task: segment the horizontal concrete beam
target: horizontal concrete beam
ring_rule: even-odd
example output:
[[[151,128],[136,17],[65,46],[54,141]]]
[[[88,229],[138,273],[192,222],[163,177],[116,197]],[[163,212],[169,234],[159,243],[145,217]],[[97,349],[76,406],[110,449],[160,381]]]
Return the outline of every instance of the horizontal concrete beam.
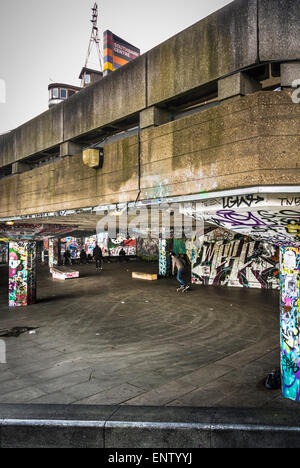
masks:
[[[299,163],[300,106],[293,103],[289,91],[276,92],[260,92],[243,97],[222,101],[220,105],[160,126],[152,126],[141,131],[140,139],[135,135],[104,145],[104,159],[102,168],[94,169],[83,164],[82,154],[64,158],[26,172],[0,180],[0,218],[85,208],[103,205],[135,202],[139,191],[139,178],[138,161],[140,161],[140,201],[198,194],[200,189],[204,193],[254,186],[283,185],[299,185]]]
[[[258,63],[258,37],[257,22],[258,14],[256,1],[250,0],[236,0],[228,5],[151,50],[148,54],[148,105],[154,105],[167,100],[242,69]]]
[[[0,406],[0,448],[106,448],[110,449],[125,448],[170,448],[174,449],[207,448],[300,448],[300,413],[294,410],[242,408],[229,409],[223,408],[156,407],[120,406],[9,405]]]

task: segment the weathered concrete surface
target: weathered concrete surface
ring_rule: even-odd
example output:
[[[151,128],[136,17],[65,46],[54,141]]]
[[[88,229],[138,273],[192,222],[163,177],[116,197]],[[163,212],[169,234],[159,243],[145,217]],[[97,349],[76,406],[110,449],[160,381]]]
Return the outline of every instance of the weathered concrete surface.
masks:
[[[137,137],[130,138],[110,144],[105,147],[105,156],[103,168],[99,171],[88,167],[83,164],[81,154],[35,169],[29,172],[10,177],[0,181],[1,216],[6,216],[13,211],[20,214],[54,211],[64,209],[69,209],[82,206],[97,206],[98,204],[127,198],[136,199],[138,187],[138,174]]]
[[[53,448],[57,447],[70,448],[104,448],[104,428],[106,420],[115,412],[114,408],[109,406],[96,408],[85,406],[72,408],[62,405],[0,405],[0,448],[15,448],[19,447],[26,448]]]
[[[0,267],[0,327],[27,326],[39,327],[34,334],[24,334],[17,338],[6,338],[8,364],[0,364],[0,433],[1,447],[105,447],[109,448],[156,447],[299,447],[299,404],[283,399],[280,390],[268,391],[262,386],[266,375],[279,365],[279,318],[277,313],[278,293],[274,291],[217,289],[196,287],[188,294],[176,294],[176,281],[145,282],[131,279],[131,271],[157,268],[141,263],[130,263],[123,266],[108,264],[100,275],[95,273],[93,264],[81,267],[81,278],[71,283],[53,282],[44,268],[39,271],[38,290],[39,302],[29,309],[7,310],[7,268]]]
[[[0,136],[0,166],[4,166],[16,161],[59,146],[60,143],[80,137],[98,129],[133,116],[138,123],[138,113],[148,107],[160,103],[164,103],[184,94],[193,92],[203,85],[213,82],[229,74],[241,71],[265,61],[279,61],[299,60],[300,40],[300,24],[298,3],[293,0],[235,0],[235,1],[158,46],[132,62],[78,93],[66,101],[16,129],[8,136]]]
[[[257,91],[261,90],[261,86],[259,82],[255,80],[250,77],[245,73],[236,73],[218,81],[218,98],[220,101],[240,95],[244,95],[251,94]]]
[[[39,271],[37,288],[38,304],[14,312],[7,305],[7,268],[0,267],[0,327],[28,326],[39,327],[34,334],[24,334],[17,338],[6,338],[7,364],[1,364],[0,403],[68,404],[148,406],[223,407],[247,407],[298,408],[296,403],[282,398],[280,390],[267,391],[262,384],[268,373],[279,366],[280,352],[278,304],[278,291],[271,291],[192,287],[190,294],[177,293],[175,279],[148,282],[131,279],[132,271],[157,272],[157,265],[131,262],[125,265],[105,264],[102,274],[96,273],[94,265],[80,266],[80,278],[67,282],[53,281],[46,267]]]
[[[59,105],[53,107],[39,116],[19,127],[15,130],[16,138],[16,142],[15,149],[16,153],[15,158],[16,161],[37,153],[51,148],[63,142],[63,106],[59,104]]]
[[[115,449],[149,448],[156,452],[160,449],[179,449],[181,454],[183,449],[198,448],[299,448],[300,444],[299,428],[300,424],[299,414],[291,411],[243,409],[179,408],[141,407],[132,408],[101,406],[80,406],[73,408],[61,405],[0,405],[0,448],[102,448],[111,449],[105,456],[116,455]],[[197,453],[193,453],[192,459],[188,458],[187,463],[196,462]],[[150,458],[151,452],[141,454]]]
[[[147,128],[141,132],[141,190],[140,199],[148,199],[218,190],[264,185],[288,185],[299,184],[299,160],[300,106],[294,105],[288,92],[260,92],[255,94],[223,102],[221,105],[158,127]],[[65,209],[80,208],[102,204],[135,201],[138,191],[138,136],[132,137],[106,145],[103,169],[90,169],[82,163],[81,155],[71,157],[28,172],[0,180],[0,217],[39,213]]]
[[[11,132],[0,136],[0,166],[2,167],[12,163],[15,162],[16,158],[15,143],[16,145],[16,134],[15,132]]]
[[[185,30],[152,50],[148,54],[148,105],[153,105],[215,80],[223,76],[254,64],[258,62],[257,31],[257,5],[255,0],[237,0]]]
[[[258,24],[259,32],[259,57],[260,61],[273,61],[300,60],[300,13],[299,2],[294,0],[258,0],[258,16],[259,20]]]
[[[123,67],[99,81],[76,94],[71,98],[64,102],[64,139],[67,140],[77,137],[90,131],[115,122],[138,112],[147,107],[146,98],[146,57],[145,55]]]
[[[295,80],[300,80],[300,61],[296,62],[281,63],[281,85],[284,87],[292,87]]]

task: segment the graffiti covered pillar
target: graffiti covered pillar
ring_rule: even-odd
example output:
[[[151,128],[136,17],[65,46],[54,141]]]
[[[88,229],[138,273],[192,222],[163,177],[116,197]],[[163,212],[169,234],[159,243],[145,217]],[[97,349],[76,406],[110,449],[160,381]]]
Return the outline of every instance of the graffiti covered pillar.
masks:
[[[49,244],[48,257],[49,267],[52,268],[55,266],[57,266],[59,262],[59,243],[58,239],[49,239]]]
[[[299,313],[300,299],[300,247],[281,247],[281,295],[280,299],[281,317],[281,360],[282,382],[282,391],[284,397],[296,401],[300,401],[300,339],[299,335],[300,329]]]
[[[9,307],[26,306],[36,303],[36,243],[32,241],[16,241],[14,242],[10,242],[9,247]]]
[[[171,276],[172,271],[171,252],[172,247],[171,245],[172,243],[170,239],[161,239],[160,237],[159,242],[159,276],[162,277],[167,277]]]

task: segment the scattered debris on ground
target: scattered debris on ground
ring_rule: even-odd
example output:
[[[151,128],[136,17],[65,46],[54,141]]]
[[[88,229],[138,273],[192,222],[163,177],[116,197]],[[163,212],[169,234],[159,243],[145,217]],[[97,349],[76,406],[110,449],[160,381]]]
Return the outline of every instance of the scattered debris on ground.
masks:
[[[0,329],[0,337],[18,337],[22,334],[24,333],[31,332],[37,329],[36,327],[14,327],[10,329]]]

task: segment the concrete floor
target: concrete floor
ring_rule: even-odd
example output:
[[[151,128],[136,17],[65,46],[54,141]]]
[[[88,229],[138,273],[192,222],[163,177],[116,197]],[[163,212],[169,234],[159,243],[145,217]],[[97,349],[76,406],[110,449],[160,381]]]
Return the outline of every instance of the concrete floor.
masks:
[[[51,279],[48,267],[40,266],[38,273],[38,304],[26,308],[10,309],[7,305],[7,267],[0,267],[0,328],[23,326],[39,327],[34,334],[25,333],[17,338],[5,338],[7,349],[7,364],[0,364],[0,403],[28,403],[162,406],[299,408],[297,404],[281,397],[280,391],[267,391],[262,383],[269,372],[280,365],[278,291],[272,291],[218,288],[196,286],[187,294],[176,293],[176,280],[169,279],[150,282],[131,279],[131,271],[156,272],[157,266],[138,262],[124,264],[108,264],[102,273],[96,273],[94,265],[79,266],[81,278],[64,282]]]

